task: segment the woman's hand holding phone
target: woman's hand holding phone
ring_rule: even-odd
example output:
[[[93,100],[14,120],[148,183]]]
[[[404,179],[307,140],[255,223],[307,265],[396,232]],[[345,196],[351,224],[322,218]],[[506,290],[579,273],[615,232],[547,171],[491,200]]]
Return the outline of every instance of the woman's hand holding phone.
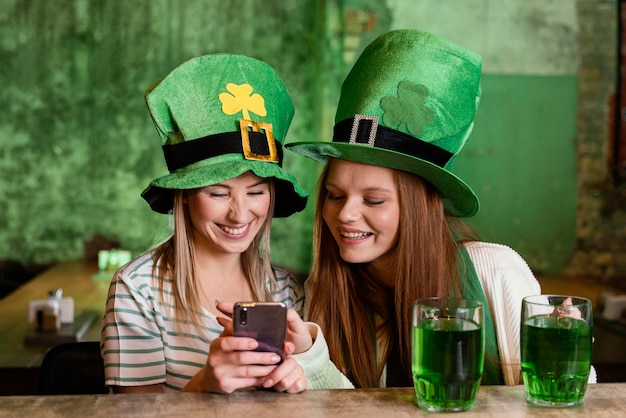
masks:
[[[209,354],[205,365],[188,383],[182,391],[202,392],[231,393],[238,390],[262,385],[265,378],[276,366],[281,361],[280,356],[274,353],[266,353],[251,351],[258,347],[258,343],[252,338],[234,337],[231,319],[218,317],[218,322],[225,327],[223,333],[211,343]]]
[[[231,393],[236,390],[253,387],[272,388],[277,391],[283,391],[291,393],[302,392],[306,387],[306,379],[302,369],[294,359],[290,357],[296,349],[296,343],[303,347],[306,343],[306,338],[301,338],[297,341],[286,341],[284,345],[284,359],[281,364],[281,357],[277,353],[256,351],[260,345],[254,338],[234,336],[233,322],[228,318],[218,316],[218,321],[224,328],[222,334],[212,342],[206,365],[190,382],[185,389],[189,391],[202,391],[224,393]],[[293,333],[303,329],[309,334],[297,313],[290,309],[287,313],[287,339],[293,338]],[[233,303],[219,302],[216,307],[226,315],[231,317],[233,313]],[[292,325],[293,321],[302,323],[301,327]]]

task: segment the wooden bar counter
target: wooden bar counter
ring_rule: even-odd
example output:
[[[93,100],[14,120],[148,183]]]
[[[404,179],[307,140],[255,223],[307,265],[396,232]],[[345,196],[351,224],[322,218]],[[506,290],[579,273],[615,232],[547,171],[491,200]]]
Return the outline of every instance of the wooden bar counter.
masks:
[[[431,417],[439,415],[455,415],[466,418],[487,417],[578,417],[613,418],[623,416],[626,405],[626,382],[589,385],[583,406],[560,409],[540,408],[529,405],[525,400],[523,386],[481,386],[475,406],[471,411],[446,414],[428,413],[417,408],[413,389],[330,390],[308,391],[298,394],[286,394],[267,391],[254,391],[240,392],[229,395],[187,393],[92,395],[23,396],[0,397],[0,417],[35,417],[42,418],[87,416],[91,418],[108,417],[256,417],[286,418],[329,417],[335,418],[350,417],[368,418],[391,417]]]

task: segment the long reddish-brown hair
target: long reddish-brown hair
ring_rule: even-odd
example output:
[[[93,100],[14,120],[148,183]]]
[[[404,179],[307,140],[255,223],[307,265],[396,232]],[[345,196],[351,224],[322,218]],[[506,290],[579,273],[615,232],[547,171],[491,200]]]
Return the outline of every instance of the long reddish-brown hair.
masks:
[[[440,195],[433,186],[416,175],[394,169],[394,179],[398,190],[400,210],[397,246],[392,251],[396,280],[394,289],[385,288],[367,269],[367,264],[351,264],[341,260],[338,247],[322,217],[327,191],[325,185],[332,160],[326,166],[320,178],[314,222],[313,253],[312,268],[308,279],[312,288],[308,319],[317,322],[321,327],[328,343],[331,359],[358,387],[377,387],[393,341],[398,341],[402,365],[410,370],[412,302],[417,298],[436,296],[459,296],[461,292],[457,262],[458,240],[474,240],[478,237],[459,220],[447,215]]]

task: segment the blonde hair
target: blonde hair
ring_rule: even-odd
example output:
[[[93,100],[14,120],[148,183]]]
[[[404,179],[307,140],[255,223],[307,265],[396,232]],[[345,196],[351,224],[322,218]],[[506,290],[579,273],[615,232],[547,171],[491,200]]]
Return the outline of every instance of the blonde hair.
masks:
[[[173,235],[154,250],[153,275],[158,278],[163,303],[168,313],[175,322],[178,330],[183,335],[206,335],[202,320],[199,285],[195,267],[195,251],[193,237],[194,231],[187,206],[184,202],[185,190],[177,190],[174,194],[173,217]],[[270,300],[272,292],[278,287],[270,259],[270,237],[272,216],[268,216],[264,224],[250,246],[241,255],[242,268],[249,284],[254,301]],[[275,203],[274,183],[269,179],[270,201],[269,214],[273,214]],[[170,293],[165,283],[168,278],[172,280]]]
[[[434,187],[416,175],[394,169],[394,179],[398,190],[400,210],[397,247],[392,250],[396,281],[393,289],[385,288],[367,269],[367,264],[351,264],[341,260],[338,247],[321,215],[327,194],[325,186],[331,162],[328,162],[320,178],[313,230],[313,255],[312,268],[308,279],[312,284],[312,296],[308,319],[320,324],[328,343],[331,359],[358,387],[378,387],[383,369],[393,342],[398,340],[401,362],[410,369],[411,304],[416,298],[433,296],[460,295],[460,283],[457,261],[458,245],[455,238],[477,240],[477,236],[457,219],[447,215],[440,195]]]

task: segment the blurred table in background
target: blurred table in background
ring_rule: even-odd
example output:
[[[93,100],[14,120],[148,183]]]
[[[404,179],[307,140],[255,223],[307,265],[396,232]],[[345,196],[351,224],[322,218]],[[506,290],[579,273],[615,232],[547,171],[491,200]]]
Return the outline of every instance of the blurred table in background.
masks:
[[[97,262],[79,262],[62,262],[54,265],[18,288],[0,301],[0,395],[32,393],[38,384],[39,368],[44,355],[53,343],[25,344],[25,340],[36,328],[36,324],[28,322],[28,311],[29,301],[46,299],[49,289],[62,288],[64,297],[72,297],[74,301],[75,322],[74,326],[81,327],[86,319],[89,323],[88,329],[80,330],[82,341],[99,340],[100,328],[100,320],[104,310],[110,280],[94,280],[93,275],[98,272]]]

